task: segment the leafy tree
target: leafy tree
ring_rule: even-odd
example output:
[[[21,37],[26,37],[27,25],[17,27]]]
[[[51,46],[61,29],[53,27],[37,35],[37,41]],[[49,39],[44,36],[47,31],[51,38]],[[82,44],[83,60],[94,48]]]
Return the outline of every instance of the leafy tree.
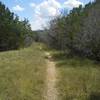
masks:
[[[29,42],[28,44],[32,43],[29,41],[32,40],[33,31],[32,33],[32,31],[28,20],[26,19],[22,20],[24,21],[19,21],[19,17],[13,13],[11,12],[10,11],[6,6],[5,8],[5,5],[0,2],[0,49],[1,51],[4,50],[17,49],[26,45],[27,44],[26,42],[27,37],[28,37],[32,38],[30,40],[29,38],[27,42]]]
[[[81,5],[77,8],[73,8],[73,10],[71,10],[69,14],[66,14],[59,16],[56,18],[50,21],[50,26],[48,32],[49,39],[48,39],[50,46],[60,50],[63,50],[64,52],[69,50],[72,55],[74,54],[76,55],[88,57],[98,60],[100,60],[100,17],[100,1],[98,0],[95,1],[95,2],[87,4],[84,8]]]

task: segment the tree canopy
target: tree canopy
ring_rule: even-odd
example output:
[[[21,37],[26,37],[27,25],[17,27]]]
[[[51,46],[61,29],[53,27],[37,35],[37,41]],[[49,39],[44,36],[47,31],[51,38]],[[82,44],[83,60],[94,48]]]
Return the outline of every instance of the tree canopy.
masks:
[[[83,7],[81,5],[77,8],[72,8],[74,9],[70,11],[70,13],[65,15],[65,13],[50,21],[50,24],[48,32],[48,36],[49,46],[50,46],[57,49],[61,50],[65,52],[69,50],[69,54],[70,52],[72,56],[74,53],[75,55],[88,57],[93,59],[100,60],[100,17],[100,1],[98,0],[94,1],[96,2],[89,3]]]
[[[6,50],[17,49],[21,47],[25,46],[25,41],[28,40],[26,39],[30,37],[30,38],[32,37],[32,33],[33,33],[31,29],[30,25],[27,19],[25,19],[22,21],[19,20],[19,17],[9,10],[9,8],[7,8],[1,1],[0,4],[0,51]]]

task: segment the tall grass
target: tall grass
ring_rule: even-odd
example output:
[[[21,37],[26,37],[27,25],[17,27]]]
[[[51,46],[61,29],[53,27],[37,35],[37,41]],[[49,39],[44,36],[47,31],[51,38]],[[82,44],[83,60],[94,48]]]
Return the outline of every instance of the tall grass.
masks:
[[[41,100],[42,96],[42,92],[44,87],[44,82],[45,68],[44,51],[39,49],[41,45],[37,44],[33,44],[31,47],[22,49],[17,51],[12,51],[4,52],[0,53],[0,100]]]
[[[100,100],[100,64],[96,64],[95,62],[84,58],[75,57],[71,58],[73,57],[66,57],[65,54],[61,53],[58,53],[56,52],[53,57],[55,58],[57,64],[56,64],[59,74],[58,79],[59,81],[57,86],[59,91],[59,100]]]

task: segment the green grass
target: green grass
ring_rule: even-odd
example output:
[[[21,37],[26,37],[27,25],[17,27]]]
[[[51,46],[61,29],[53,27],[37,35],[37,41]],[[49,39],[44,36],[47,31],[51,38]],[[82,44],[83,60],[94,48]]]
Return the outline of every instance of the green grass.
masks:
[[[75,57],[71,58],[72,57],[66,57],[65,54],[62,53],[60,54],[56,52],[53,56],[55,59],[57,63],[58,64],[56,64],[59,75],[58,77],[59,81],[57,86],[59,91],[59,100],[100,100],[100,64],[95,64],[94,62],[87,59]]]
[[[39,49],[41,45],[37,44],[33,44],[31,47],[22,49],[20,50],[13,51],[3,52],[0,53],[0,100],[41,100],[42,98],[43,91],[44,87],[45,69],[46,71],[45,65],[44,54],[44,50],[41,50]]]
[[[0,100],[43,100],[43,91],[45,86],[44,84],[45,78],[46,66],[44,52],[46,49],[46,47],[42,45],[38,44],[33,44],[31,47],[22,49],[20,50],[13,51],[3,52],[0,53]],[[71,58],[70,56],[68,57],[65,56],[65,54],[58,52],[54,50],[53,51],[49,50],[53,56],[54,60],[55,60],[58,73],[58,80],[59,80],[57,85],[59,96],[59,100],[100,100],[100,64],[97,64],[90,60],[76,57]],[[45,49],[44,50],[39,48],[43,47]]]

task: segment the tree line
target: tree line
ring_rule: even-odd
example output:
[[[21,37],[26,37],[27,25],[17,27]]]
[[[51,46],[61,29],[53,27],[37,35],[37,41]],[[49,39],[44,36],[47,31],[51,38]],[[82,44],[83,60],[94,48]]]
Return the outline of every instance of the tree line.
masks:
[[[86,57],[97,60],[100,60],[100,0],[96,0],[95,2],[91,2],[84,6],[83,8],[81,5],[77,8],[73,8],[70,12],[69,14],[65,13],[65,12],[50,21],[49,25],[49,29],[46,30],[48,38],[47,39],[46,44],[47,42],[49,46],[62,51],[69,53],[73,56],[73,55],[77,55],[82,57]]]
[[[0,3],[0,51],[8,50],[17,49],[21,47],[25,47],[23,46],[31,44],[33,36],[33,32],[32,31],[28,20],[26,19],[25,19],[22,21],[20,21],[18,16],[9,10],[9,8],[7,8],[1,1]]]

